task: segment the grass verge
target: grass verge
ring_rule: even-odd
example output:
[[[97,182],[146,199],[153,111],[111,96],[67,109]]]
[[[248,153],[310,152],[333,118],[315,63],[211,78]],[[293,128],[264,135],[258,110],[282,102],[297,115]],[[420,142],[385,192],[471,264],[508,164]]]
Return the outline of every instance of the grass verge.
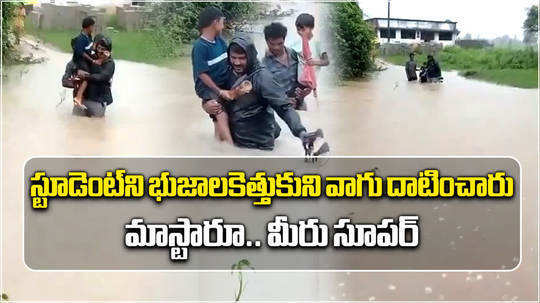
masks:
[[[500,70],[471,70],[463,71],[459,73],[462,76],[469,78],[481,80],[498,84],[511,86],[521,88],[538,88],[538,69],[504,69]]]

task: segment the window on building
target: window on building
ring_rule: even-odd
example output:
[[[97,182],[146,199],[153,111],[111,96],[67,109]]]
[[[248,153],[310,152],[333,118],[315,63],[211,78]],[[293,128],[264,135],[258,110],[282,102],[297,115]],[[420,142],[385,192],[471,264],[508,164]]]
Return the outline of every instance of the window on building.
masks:
[[[439,35],[439,40],[444,41],[452,41],[452,32],[440,32]]]
[[[434,40],[434,32],[428,31],[422,31],[421,34],[421,39],[425,41],[425,42],[429,42],[433,40]]]
[[[415,39],[416,37],[416,30],[410,30],[402,29],[401,32],[401,38],[404,39]]]
[[[391,28],[389,30],[386,28],[380,28],[380,34],[381,38],[396,38],[396,30]]]

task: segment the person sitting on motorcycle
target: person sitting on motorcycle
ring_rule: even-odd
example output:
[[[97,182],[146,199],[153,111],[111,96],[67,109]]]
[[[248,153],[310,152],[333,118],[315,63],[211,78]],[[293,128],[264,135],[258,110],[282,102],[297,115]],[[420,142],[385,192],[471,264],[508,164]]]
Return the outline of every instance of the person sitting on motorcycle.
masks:
[[[426,70],[426,75],[428,79],[428,80],[441,78],[441,70],[439,65],[432,55],[428,55],[427,59]]]

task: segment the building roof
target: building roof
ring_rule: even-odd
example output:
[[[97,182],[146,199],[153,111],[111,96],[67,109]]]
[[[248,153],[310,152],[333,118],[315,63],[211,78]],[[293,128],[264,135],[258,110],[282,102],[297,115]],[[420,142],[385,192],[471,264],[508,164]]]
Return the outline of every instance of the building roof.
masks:
[[[390,18],[390,28],[409,29],[421,29],[428,30],[445,31],[449,31],[458,32],[457,27],[457,23],[449,20],[445,21],[424,20],[418,19],[412,19]],[[388,20],[387,18],[371,18],[366,20],[367,21],[373,23],[377,27],[386,28]]]
[[[415,19],[397,18],[390,18],[391,22],[392,20],[403,21],[424,22],[439,23],[449,23],[456,24],[458,23],[450,20],[441,21],[439,20],[433,20]],[[381,20],[379,19],[386,20],[389,18],[383,17],[378,17],[376,18],[372,18],[366,19],[366,21],[377,20]]]

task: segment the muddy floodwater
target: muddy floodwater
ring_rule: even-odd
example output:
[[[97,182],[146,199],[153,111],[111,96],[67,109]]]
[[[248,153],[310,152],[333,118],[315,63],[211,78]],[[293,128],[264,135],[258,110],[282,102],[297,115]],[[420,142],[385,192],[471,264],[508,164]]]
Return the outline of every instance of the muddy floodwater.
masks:
[[[403,298],[414,300],[534,300],[536,296],[537,276],[537,214],[538,90],[524,90],[465,79],[454,73],[444,73],[445,83],[424,85],[406,82],[403,67],[391,66],[386,70],[373,74],[370,78],[337,86],[329,81],[321,83],[318,101],[309,100],[310,111],[299,113],[308,129],[323,128],[333,155],[376,156],[381,155],[479,155],[512,156],[521,162],[523,173],[523,262],[516,271],[504,273],[250,273],[244,299],[333,300],[397,300]],[[70,55],[44,49],[48,62],[41,64],[9,68],[2,89],[2,226],[3,230],[2,273],[4,291],[16,300],[70,300],[80,298],[95,300],[117,299],[126,300],[231,300],[237,281],[228,273],[118,272],[32,272],[23,264],[22,229],[22,168],[27,159],[34,156],[87,155],[127,156],[302,155],[302,147],[281,122],[283,131],[272,153],[237,148],[218,143],[213,139],[213,127],[194,93],[188,59],[181,59],[186,69],[176,70],[117,60],[113,86],[114,103],[109,107],[103,119],[75,117],[71,115],[71,92],[60,87],[60,79]]]

